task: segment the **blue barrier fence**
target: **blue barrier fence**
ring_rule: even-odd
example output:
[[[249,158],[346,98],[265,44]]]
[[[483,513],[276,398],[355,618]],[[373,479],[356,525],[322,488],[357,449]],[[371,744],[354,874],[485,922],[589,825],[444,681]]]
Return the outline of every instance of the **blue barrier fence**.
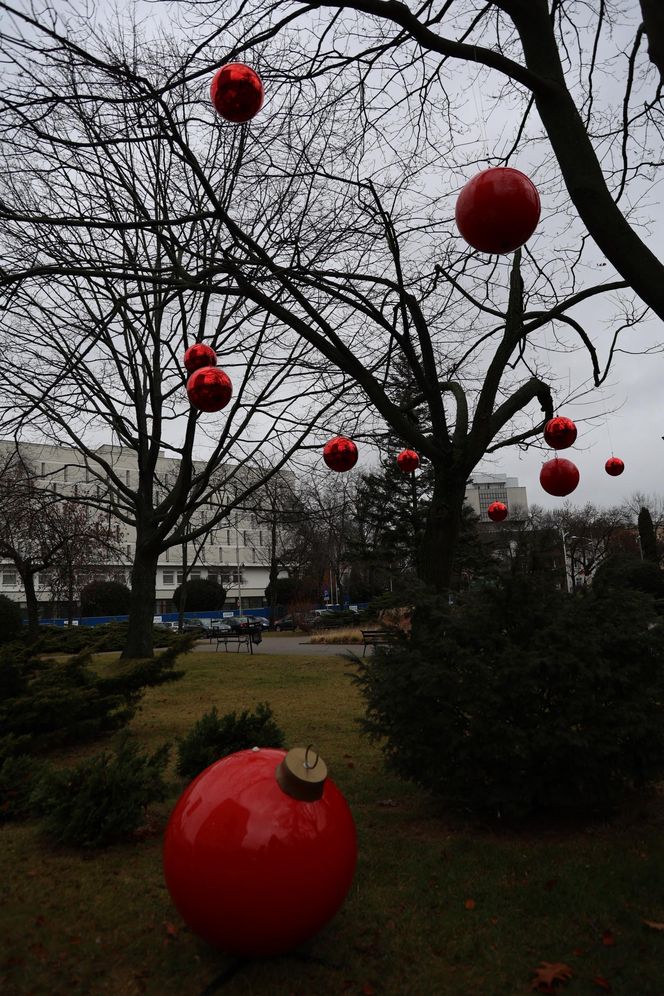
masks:
[[[207,619],[218,619],[229,618],[239,615],[269,617],[269,606],[260,608],[246,608],[240,613],[239,609],[229,610],[212,610],[196,612],[184,612],[184,618]],[[128,621],[128,615],[84,617],[73,620],[73,625],[80,626],[95,626],[110,623],[119,623]],[[162,621],[168,622],[179,620],[179,612],[167,612],[153,615],[155,622]],[[65,627],[69,621],[65,618],[40,619],[40,625],[47,625]],[[367,603],[360,603],[355,607],[361,609],[365,608]],[[340,606],[326,606],[332,610],[340,610]],[[321,610],[327,607],[321,606]]]

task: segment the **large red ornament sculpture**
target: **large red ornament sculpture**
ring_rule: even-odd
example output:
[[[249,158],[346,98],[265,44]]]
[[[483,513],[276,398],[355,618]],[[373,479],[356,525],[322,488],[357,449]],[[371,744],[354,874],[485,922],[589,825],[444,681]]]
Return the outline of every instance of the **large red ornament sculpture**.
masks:
[[[510,253],[524,244],[532,235],[539,221],[541,207],[538,191],[530,179],[518,170],[507,167],[494,167],[478,174],[465,184],[458,197],[455,212],[456,223],[462,237],[474,248],[482,252],[494,254]]]
[[[575,424],[571,419],[562,416],[558,416],[547,421],[544,430],[544,439],[548,445],[557,450],[565,449],[573,445],[577,437],[577,429]]]
[[[260,110],[263,104],[264,96],[263,84],[257,73],[247,65],[240,63],[231,63],[220,68],[216,73],[211,83],[210,92],[211,99],[217,113],[226,120],[235,123],[244,123],[252,119]]]
[[[205,412],[217,412],[224,408],[230,400],[232,395],[232,382],[226,373],[218,367],[208,366],[196,370],[189,378],[187,384],[187,392],[191,405]]]
[[[487,507],[487,514],[490,519],[495,522],[503,521],[508,516],[508,507],[502,502],[498,501],[494,501]]]
[[[573,462],[567,459],[557,457],[544,463],[540,472],[540,482],[543,489],[551,495],[561,497],[568,495],[577,487],[580,477],[579,470]]]
[[[605,470],[608,475],[613,476],[619,476],[623,473],[625,465],[623,461],[619,458],[613,456],[607,460],[605,464]]]
[[[172,899],[188,926],[206,941],[230,953],[251,956],[272,956],[291,950],[320,930],[339,910],[352,883],[357,857],[356,833],[349,807],[334,783],[328,779],[326,766],[310,748],[288,751],[256,748],[226,756],[203,771],[182,794],[170,818],[164,839],[163,862],[166,883]]]
[[[420,459],[418,455],[415,451],[409,449],[405,449],[397,455],[397,464],[400,470],[405,473],[409,473],[414,471],[420,467]]]
[[[195,343],[185,351],[183,359],[184,365],[187,371],[191,374],[196,370],[208,366],[215,366],[217,362],[217,356],[215,351],[209,346],[203,343]]]
[[[327,466],[331,469],[337,472],[344,472],[349,470],[356,464],[358,457],[358,450],[356,445],[353,441],[341,436],[333,438],[325,444],[323,451],[323,458]]]

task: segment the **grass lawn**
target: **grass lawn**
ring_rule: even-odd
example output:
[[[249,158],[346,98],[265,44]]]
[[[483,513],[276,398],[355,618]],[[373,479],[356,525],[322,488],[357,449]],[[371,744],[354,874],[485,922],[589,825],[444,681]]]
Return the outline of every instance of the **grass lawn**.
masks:
[[[36,823],[0,827],[0,991],[4,994],[140,994],[197,996],[217,991],[232,996],[326,996],[332,994],[412,996],[514,996],[531,993],[533,970],[543,962],[563,962],[573,971],[570,981],[549,991],[578,996],[610,992],[618,996],[664,996],[664,932],[643,922],[664,923],[664,821],[655,807],[610,826],[547,828],[520,833],[465,827],[440,812],[424,793],[384,772],[379,750],[359,738],[355,723],[362,706],[346,675],[350,663],[342,658],[205,652],[184,657],[185,678],[171,685],[149,690],[131,728],[145,745],[154,747],[183,733],[214,704],[221,713],[269,701],[291,746],[315,742],[351,806],[358,826],[360,854],[355,882],[344,907],[332,923],[303,949],[283,958],[241,963],[207,947],[186,929],[169,899],[160,870],[161,831],[183,785],[172,772],[172,798],[155,812],[155,833],[138,841],[89,854],[55,848],[43,841]],[[113,669],[116,654],[100,655],[99,670]],[[224,985],[220,973],[234,968]],[[81,751],[60,755],[69,761]]]

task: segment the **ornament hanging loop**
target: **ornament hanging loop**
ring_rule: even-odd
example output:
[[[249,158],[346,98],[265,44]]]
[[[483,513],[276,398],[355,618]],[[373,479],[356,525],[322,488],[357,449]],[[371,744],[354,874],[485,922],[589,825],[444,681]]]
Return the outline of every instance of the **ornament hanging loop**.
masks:
[[[309,770],[315,768],[319,761],[320,755],[318,750],[313,744],[309,744],[306,748],[305,753],[303,764],[304,767]],[[310,751],[316,754],[315,759],[311,764],[308,759]]]

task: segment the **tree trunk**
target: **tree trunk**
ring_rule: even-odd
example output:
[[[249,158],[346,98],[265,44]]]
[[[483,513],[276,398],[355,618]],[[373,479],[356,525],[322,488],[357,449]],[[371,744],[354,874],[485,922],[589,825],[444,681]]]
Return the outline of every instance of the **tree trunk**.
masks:
[[[273,517],[271,524],[270,557],[269,579],[270,597],[269,615],[270,627],[273,628],[276,616],[277,594],[277,582],[279,571],[279,565],[277,557],[277,524],[276,517]]]
[[[131,577],[132,581],[131,600],[126,644],[121,656],[122,660],[132,659],[151,658],[153,654],[153,625],[156,590],[156,575],[159,552],[153,549],[137,543]]]
[[[187,564],[188,552],[187,543],[185,542],[181,546],[182,572],[182,582],[180,590],[180,596],[178,610],[178,630],[181,634],[183,632],[186,604],[186,586],[188,575],[188,569]]]
[[[657,552],[657,546],[656,535],[650,512],[646,507],[642,507],[639,513],[638,520],[638,528],[642,557],[646,561],[652,562],[658,564],[659,560]]]
[[[418,564],[418,577],[436,591],[442,594],[448,592],[451,585],[455,555],[458,544],[462,521],[462,513],[466,483],[465,478],[460,481],[450,475],[446,469],[434,465],[434,486],[430,504],[427,510],[425,522],[419,549]]]
[[[38,637],[39,625],[39,615],[38,604],[34,582],[34,574],[29,569],[24,571],[19,571],[23,585],[26,599],[28,626],[28,638],[31,642]]]

